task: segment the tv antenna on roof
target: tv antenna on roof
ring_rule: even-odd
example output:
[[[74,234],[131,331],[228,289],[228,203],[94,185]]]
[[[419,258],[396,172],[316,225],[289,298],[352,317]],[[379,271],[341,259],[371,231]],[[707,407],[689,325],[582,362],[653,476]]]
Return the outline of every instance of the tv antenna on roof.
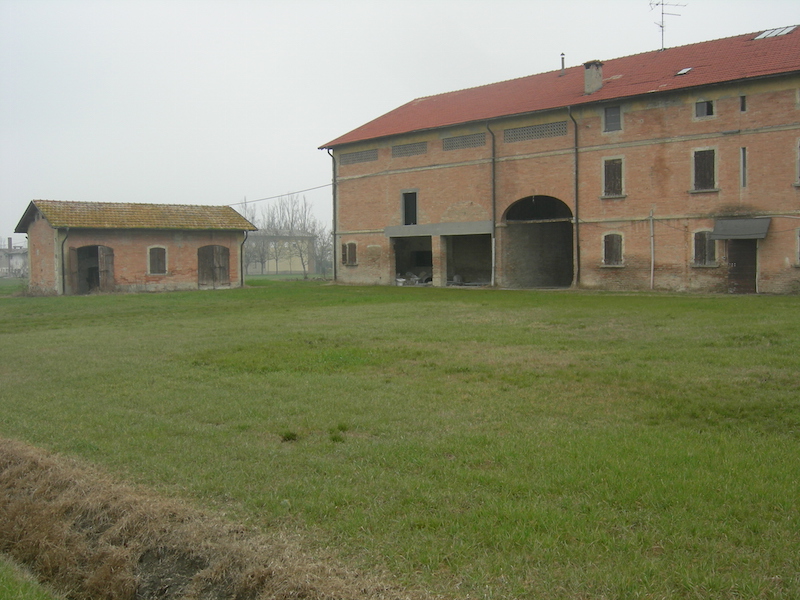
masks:
[[[661,13],[661,21],[655,23],[661,30],[661,51],[665,49],[664,33],[665,27],[665,16],[681,16],[680,14],[676,13],[665,12],[665,7],[685,7],[685,4],[674,4],[666,2],[662,0],[650,0],[650,6],[651,12],[655,7],[660,7]]]

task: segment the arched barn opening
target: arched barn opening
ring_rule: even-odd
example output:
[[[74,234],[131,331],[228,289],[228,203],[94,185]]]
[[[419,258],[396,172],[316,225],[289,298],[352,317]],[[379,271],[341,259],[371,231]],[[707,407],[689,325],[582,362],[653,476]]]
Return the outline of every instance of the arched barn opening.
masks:
[[[507,287],[528,288],[568,287],[572,284],[574,264],[573,255],[573,215],[571,209],[559,199],[549,196],[538,195],[519,199],[508,208],[503,218],[506,225],[503,246],[503,285]]]

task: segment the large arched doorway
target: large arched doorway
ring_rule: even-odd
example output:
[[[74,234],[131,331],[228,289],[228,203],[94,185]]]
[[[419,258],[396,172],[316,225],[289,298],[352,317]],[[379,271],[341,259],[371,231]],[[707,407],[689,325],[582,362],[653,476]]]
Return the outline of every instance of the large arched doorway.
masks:
[[[514,202],[507,210],[503,218],[505,225],[503,248],[503,285],[507,287],[530,288],[569,287],[572,283],[574,266],[573,254],[573,215],[571,209],[559,199],[549,196],[530,196]]]

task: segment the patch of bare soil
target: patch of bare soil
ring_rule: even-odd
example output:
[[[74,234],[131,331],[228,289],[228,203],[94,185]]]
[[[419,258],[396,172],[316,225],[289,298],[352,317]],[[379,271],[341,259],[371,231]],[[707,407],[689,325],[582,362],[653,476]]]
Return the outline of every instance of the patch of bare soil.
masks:
[[[328,561],[314,560],[300,550],[297,543],[286,534],[258,534],[179,502],[160,498],[155,494],[115,482],[99,471],[76,461],[48,453],[18,442],[0,438],[0,551],[32,569],[40,579],[74,600],[357,600],[361,599],[424,600],[424,595],[388,586],[382,576],[359,573]]]

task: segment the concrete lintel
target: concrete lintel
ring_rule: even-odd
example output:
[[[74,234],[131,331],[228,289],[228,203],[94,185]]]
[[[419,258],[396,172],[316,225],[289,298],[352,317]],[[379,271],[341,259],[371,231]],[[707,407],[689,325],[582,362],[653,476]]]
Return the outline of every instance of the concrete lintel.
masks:
[[[413,225],[390,226],[384,229],[384,236],[389,237],[445,236],[448,235],[465,235],[488,234],[492,234],[492,221],[463,222],[450,222],[429,224]]]

